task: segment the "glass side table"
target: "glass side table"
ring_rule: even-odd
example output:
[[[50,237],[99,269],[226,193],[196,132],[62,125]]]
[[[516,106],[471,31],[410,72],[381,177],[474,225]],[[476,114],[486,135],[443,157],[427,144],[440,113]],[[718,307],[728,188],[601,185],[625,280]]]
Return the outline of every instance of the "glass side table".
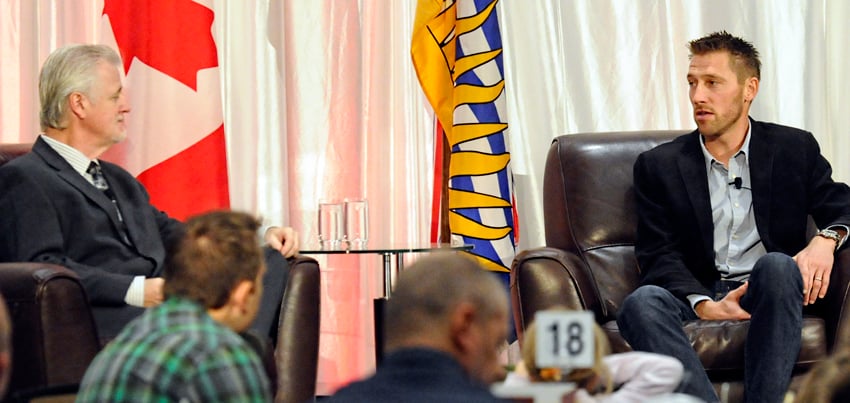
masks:
[[[452,251],[471,251],[475,245],[467,244],[427,243],[415,244],[398,242],[400,243],[379,244],[375,243],[359,248],[349,248],[345,242],[341,248],[325,249],[314,243],[308,243],[298,252],[307,255],[315,255],[324,254],[328,255],[343,254],[373,254],[380,255],[383,269],[383,295],[373,301],[373,305],[376,365],[380,364],[383,351],[383,315],[384,305],[391,296],[392,292],[392,278],[403,270],[403,258],[405,253],[414,253]]]
[[[408,253],[435,252],[444,251],[469,251],[473,249],[473,245],[469,244],[456,245],[445,243],[433,243],[411,244],[407,243],[367,245],[361,248],[352,249],[347,247],[345,242],[343,247],[336,249],[324,249],[315,244],[309,244],[302,248],[299,253],[308,255],[315,254],[374,254],[381,255],[382,260],[384,289],[383,297],[390,298],[392,291],[392,278],[394,274],[398,274],[403,268],[403,254]],[[393,268],[393,260],[395,264]]]

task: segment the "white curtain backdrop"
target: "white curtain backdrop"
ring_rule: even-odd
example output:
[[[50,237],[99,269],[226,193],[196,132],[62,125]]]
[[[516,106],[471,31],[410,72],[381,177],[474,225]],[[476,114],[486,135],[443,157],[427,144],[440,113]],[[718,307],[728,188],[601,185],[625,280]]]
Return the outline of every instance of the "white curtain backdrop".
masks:
[[[222,97],[227,143],[232,207],[261,214],[268,223],[284,223],[296,227],[305,241],[316,237],[316,205],[319,198],[367,197],[370,204],[370,243],[427,241],[429,232],[433,150],[433,118],[413,72],[408,52],[416,0],[205,0],[215,13],[214,30],[222,74]],[[842,97],[850,92],[845,70],[850,63],[850,2],[839,0],[656,0],[636,1],[600,0],[503,0],[498,4],[503,35],[512,157],[520,219],[520,249],[543,245],[542,174],[545,154],[553,137],[561,134],[621,130],[693,128],[684,76],[688,65],[686,41],[713,31],[725,30],[748,39],[760,50],[763,64],[761,85],[751,116],[813,131],[838,180],[850,181],[850,113]],[[75,42],[114,43],[103,34],[102,0],[0,0],[0,142],[32,142],[38,133],[36,84],[38,68],[51,50]],[[369,372],[374,365],[371,301],[381,290],[378,256],[326,258],[318,255],[323,271],[322,342],[320,350],[319,394],[328,394],[342,384]],[[128,133],[142,139],[146,133]]]

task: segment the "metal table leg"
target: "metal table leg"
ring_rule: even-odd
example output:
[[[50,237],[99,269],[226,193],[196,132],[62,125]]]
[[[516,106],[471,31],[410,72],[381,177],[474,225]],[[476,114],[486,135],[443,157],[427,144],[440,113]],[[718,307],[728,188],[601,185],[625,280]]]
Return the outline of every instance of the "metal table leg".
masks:
[[[388,299],[391,295],[392,289],[392,270],[391,257],[394,253],[383,253],[382,256],[384,275],[384,297]]]

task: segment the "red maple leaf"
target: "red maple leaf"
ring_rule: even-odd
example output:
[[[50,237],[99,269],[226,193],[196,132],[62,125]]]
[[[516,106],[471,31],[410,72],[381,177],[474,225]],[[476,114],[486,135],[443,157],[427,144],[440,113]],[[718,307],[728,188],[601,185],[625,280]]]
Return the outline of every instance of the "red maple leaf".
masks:
[[[211,30],[214,14],[212,10],[191,0],[105,0],[103,15],[108,15],[123,61],[126,74],[129,70],[133,57],[170,76],[196,91],[197,72],[202,69],[218,66],[216,47]]]

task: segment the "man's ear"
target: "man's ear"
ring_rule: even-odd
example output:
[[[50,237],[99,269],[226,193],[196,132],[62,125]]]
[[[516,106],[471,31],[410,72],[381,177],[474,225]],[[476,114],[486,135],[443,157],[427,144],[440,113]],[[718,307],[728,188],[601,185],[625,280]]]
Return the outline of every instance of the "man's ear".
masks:
[[[476,308],[471,304],[467,302],[462,302],[455,307],[450,316],[450,329],[452,341],[460,351],[469,351],[475,344],[480,342],[472,330],[477,314]]]
[[[249,280],[242,280],[232,289],[230,296],[230,303],[232,307],[243,311],[247,309],[247,305],[250,298],[254,291],[254,283]]]
[[[759,79],[755,77],[750,77],[745,81],[744,96],[745,100],[751,103],[756,96],[759,88]]]
[[[78,92],[72,92],[68,97],[68,102],[69,110],[75,115],[79,118],[85,117],[86,110],[88,101],[84,95]]]

